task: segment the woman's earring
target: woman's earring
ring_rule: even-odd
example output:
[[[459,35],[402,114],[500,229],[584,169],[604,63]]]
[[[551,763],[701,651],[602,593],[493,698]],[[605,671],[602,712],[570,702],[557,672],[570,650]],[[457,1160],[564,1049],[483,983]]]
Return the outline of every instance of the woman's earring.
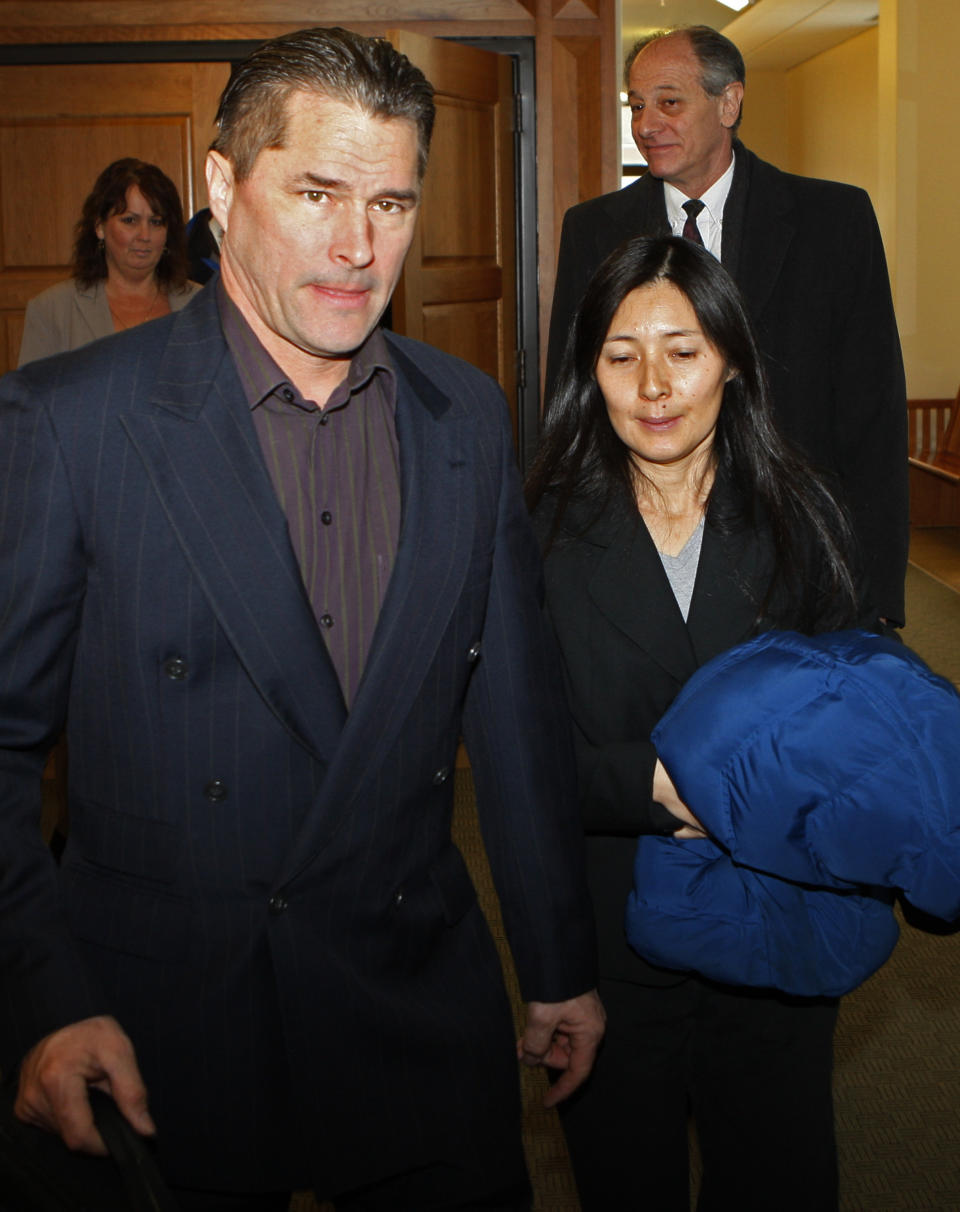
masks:
[[[100,254],[103,254],[105,250],[105,240],[101,237],[98,241],[98,250]]]

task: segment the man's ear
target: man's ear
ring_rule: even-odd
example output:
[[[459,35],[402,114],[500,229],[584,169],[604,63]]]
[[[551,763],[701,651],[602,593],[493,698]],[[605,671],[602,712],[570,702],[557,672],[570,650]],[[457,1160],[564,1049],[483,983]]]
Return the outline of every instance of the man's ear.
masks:
[[[228,159],[218,152],[211,149],[207,154],[205,165],[205,173],[210,211],[225,232],[228,228],[228,221],[234,190],[234,177],[232,165]]]
[[[734,126],[740,114],[744,93],[744,85],[737,81],[727,85],[721,97],[721,124],[728,129]]]

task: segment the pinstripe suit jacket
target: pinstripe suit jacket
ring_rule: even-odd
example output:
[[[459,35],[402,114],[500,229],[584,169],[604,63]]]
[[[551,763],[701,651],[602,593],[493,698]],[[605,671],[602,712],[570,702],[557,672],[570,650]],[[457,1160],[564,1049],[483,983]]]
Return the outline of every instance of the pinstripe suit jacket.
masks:
[[[537,550],[520,499],[506,412],[497,387],[469,365],[394,336],[403,512],[397,560],[361,685],[349,715],[307,599],[210,289],[176,315],[9,375],[0,385],[0,1060],[5,1068],[48,1031],[94,1013],[113,1013],[133,1038],[159,1129],[160,1160],[172,1180],[187,1185],[277,1185],[322,1180],[341,1189],[435,1158],[481,1130],[491,1104],[516,1105],[511,1022],[494,949],[461,856],[451,842],[452,766],[461,729],[471,752],[485,837],[525,998],[561,1000],[594,984],[592,929],[580,862],[580,835],[562,694],[541,617]],[[66,717],[70,744],[70,840],[58,873],[35,833],[43,756]]]

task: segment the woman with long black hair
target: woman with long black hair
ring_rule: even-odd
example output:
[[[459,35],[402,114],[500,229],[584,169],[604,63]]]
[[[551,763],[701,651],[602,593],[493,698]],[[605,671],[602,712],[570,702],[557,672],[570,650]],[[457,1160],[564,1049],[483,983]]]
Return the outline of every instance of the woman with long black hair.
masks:
[[[704,1167],[699,1210],[795,1209],[828,1212],[838,1201],[830,1074],[837,1002],[722,984],[645,963],[625,942],[624,919],[637,836],[648,833],[697,838],[701,824],[680,799],[650,740],[650,733],[691,675],[708,660],[763,630],[788,628],[809,634],[878,622],[862,617],[849,528],[830,487],[782,441],[773,425],[757,345],[736,287],[717,261],[690,242],[675,238],[638,238],[619,248],[597,272],[576,315],[555,394],[548,404],[542,443],[528,479],[528,499],[544,549],[548,609],[559,641],[576,739],[581,797],[601,959],[601,993],[609,1014],[607,1039],[592,1079],[562,1113],[584,1212],[671,1211],[689,1208],[688,1115],[694,1115]]]

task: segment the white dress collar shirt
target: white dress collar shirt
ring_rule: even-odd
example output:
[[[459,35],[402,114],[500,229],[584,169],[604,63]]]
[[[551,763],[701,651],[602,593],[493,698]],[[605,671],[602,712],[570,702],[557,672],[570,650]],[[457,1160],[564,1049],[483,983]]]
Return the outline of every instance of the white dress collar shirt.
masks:
[[[735,160],[733,155],[730,165],[721,177],[699,197],[705,207],[696,218],[697,226],[706,250],[719,260],[721,256],[723,218],[724,207],[732,185]],[[674,186],[664,181],[664,197],[671,234],[681,236],[688,216],[682,207],[689,198]]]

